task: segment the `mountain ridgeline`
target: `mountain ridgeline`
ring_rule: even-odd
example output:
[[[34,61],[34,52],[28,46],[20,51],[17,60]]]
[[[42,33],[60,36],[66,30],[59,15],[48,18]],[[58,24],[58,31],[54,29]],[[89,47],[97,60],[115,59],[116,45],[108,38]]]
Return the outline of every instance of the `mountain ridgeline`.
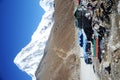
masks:
[[[36,79],[39,80],[78,80],[80,79],[79,75],[80,63],[79,56],[77,54],[79,51],[79,49],[77,49],[78,44],[76,43],[76,39],[75,30],[76,32],[74,25],[74,18],[73,14],[74,8],[74,4],[72,0],[55,0],[55,5],[54,20],[54,24],[46,46],[44,56],[36,72]]]
[[[120,0],[40,0],[40,6],[45,10],[45,14],[44,14],[40,23],[37,29],[32,36],[30,43],[23,48],[19,53],[14,60],[14,62],[21,70],[26,72],[27,74],[31,76],[33,80],[119,80],[120,78],[120,34],[119,36],[120,30]],[[103,33],[105,32],[106,34]],[[97,54],[92,54],[95,53]]]
[[[76,8],[76,4],[78,0],[55,0],[54,3],[55,10],[54,15],[54,24],[51,31],[47,44],[44,51],[44,56],[41,61],[36,71],[36,79],[39,80],[83,80],[85,79],[81,78],[81,74],[82,74],[80,70],[82,64],[81,61],[80,56],[81,52],[83,54],[78,43],[78,33],[79,29],[77,28],[75,24],[75,20],[74,13]],[[119,80],[120,78],[120,54],[120,34],[119,36],[120,30],[120,22],[119,5],[119,1],[115,0],[113,0],[112,11],[107,17],[109,17],[109,23],[108,20],[104,23],[107,29],[109,29],[109,31],[107,39],[106,48],[105,52],[102,56],[101,61],[99,59],[95,58],[92,60],[94,60],[91,66],[93,66],[93,68],[89,68],[92,69],[93,70],[98,78],[98,80]],[[98,0],[98,4],[101,4],[99,3],[103,0]],[[87,78],[87,74],[83,76]],[[90,70],[88,68],[88,73],[89,71]],[[95,0],[90,0],[93,1]],[[88,0],[84,0],[86,1]]]

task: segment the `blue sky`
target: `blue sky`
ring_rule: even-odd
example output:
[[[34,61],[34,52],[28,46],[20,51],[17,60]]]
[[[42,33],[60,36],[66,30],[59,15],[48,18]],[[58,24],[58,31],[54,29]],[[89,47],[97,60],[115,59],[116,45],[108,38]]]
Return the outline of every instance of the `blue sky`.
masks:
[[[20,70],[18,68],[13,62],[14,59],[17,54],[24,46],[28,44],[31,39],[31,37],[33,33],[36,29],[38,25],[41,20],[42,16],[44,12],[42,8],[39,5],[39,0],[0,0],[0,80],[31,80],[31,76],[30,78],[25,72],[23,72]]]

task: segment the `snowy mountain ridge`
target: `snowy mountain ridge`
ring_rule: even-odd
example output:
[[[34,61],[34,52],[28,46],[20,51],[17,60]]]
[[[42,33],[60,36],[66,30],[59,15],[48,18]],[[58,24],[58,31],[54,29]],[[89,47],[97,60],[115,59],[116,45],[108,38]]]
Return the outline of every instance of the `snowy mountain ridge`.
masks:
[[[53,20],[54,8],[54,0],[40,0],[40,6],[45,10],[45,14],[44,14],[40,23],[38,26],[37,30],[36,30],[32,36],[30,43],[23,48],[17,55],[14,60],[14,62],[18,67],[20,69],[23,71],[24,71],[29,75],[31,76],[33,80],[36,80],[35,76],[35,72],[42,58],[44,53],[44,49],[50,33],[52,27],[54,22]]]

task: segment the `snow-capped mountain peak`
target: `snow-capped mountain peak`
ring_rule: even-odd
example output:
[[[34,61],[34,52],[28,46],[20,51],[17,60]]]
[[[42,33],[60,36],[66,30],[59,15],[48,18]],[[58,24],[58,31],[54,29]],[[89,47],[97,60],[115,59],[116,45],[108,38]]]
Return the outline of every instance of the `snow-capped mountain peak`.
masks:
[[[54,6],[54,0],[41,0],[40,2],[40,6],[46,11],[51,11],[52,8],[53,10]]]
[[[40,2],[40,6],[45,10],[45,14],[44,14],[40,23],[37,29],[32,36],[30,43],[23,48],[17,55],[14,60],[14,62],[19,68],[20,69],[23,71],[24,71],[29,75],[31,76],[33,80],[36,80],[35,76],[35,72],[42,58],[44,53],[44,49],[50,33],[52,27],[54,22],[53,20],[54,6],[54,0],[41,0]]]

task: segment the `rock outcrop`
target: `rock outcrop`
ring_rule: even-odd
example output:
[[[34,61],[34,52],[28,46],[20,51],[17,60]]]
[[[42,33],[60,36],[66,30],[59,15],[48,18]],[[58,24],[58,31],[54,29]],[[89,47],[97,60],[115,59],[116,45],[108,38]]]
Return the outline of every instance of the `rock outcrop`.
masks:
[[[80,59],[78,57],[77,53],[79,52],[78,45],[76,41],[76,30],[74,26],[74,15],[73,17],[74,5],[73,0],[55,0],[55,6],[54,21],[55,19],[54,25],[51,32],[49,39],[46,46],[44,56],[36,72],[36,76],[37,80],[80,80],[79,71],[80,73]]]
[[[73,17],[74,9],[74,0],[55,0],[55,4],[54,23],[52,30],[44,52],[44,57],[43,57],[41,62],[39,65],[35,75],[37,80],[80,80],[80,57],[79,59],[80,48],[77,42],[77,30],[74,26],[74,15]],[[100,78],[100,80],[119,80],[120,78],[120,37],[119,32],[120,34],[120,15],[117,10],[120,10],[118,9],[117,9],[118,1],[116,0],[114,0],[114,5],[113,9],[112,14],[109,15],[110,19],[110,23],[107,27],[111,28],[110,29],[110,33],[108,39],[107,47],[107,51],[105,53],[102,58],[102,62],[100,64],[97,58],[94,59],[93,63],[95,68],[95,72]],[[110,70],[111,71],[106,71],[106,70]]]

